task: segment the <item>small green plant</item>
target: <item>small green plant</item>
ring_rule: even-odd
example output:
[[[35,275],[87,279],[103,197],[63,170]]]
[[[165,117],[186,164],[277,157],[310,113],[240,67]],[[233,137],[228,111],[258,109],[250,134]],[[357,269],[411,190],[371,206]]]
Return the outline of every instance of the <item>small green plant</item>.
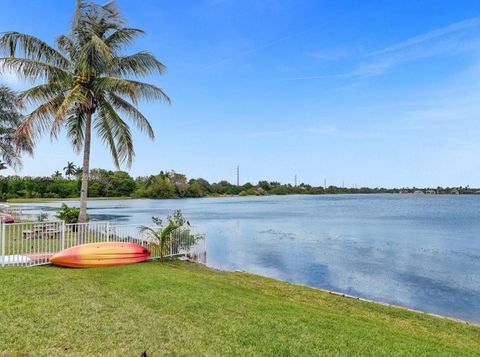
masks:
[[[175,243],[183,248],[188,248],[196,243],[200,237],[192,233],[188,227],[189,223],[188,222],[180,210],[175,210],[172,215],[168,216],[166,220],[166,225],[160,217],[152,217],[153,223],[158,227],[156,230],[149,227],[143,226],[141,228],[142,232],[146,231],[151,233],[156,238],[157,242],[150,243],[153,248],[158,250],[160,254],[160,259],[163,259],[168,249],[169,243],[171,243],[173,239],[173,231],[179,230],[178,238],[180,236],[180,241]]]
[[[57,213],[56,217],[61,220],[68,224],[78,223],[78,220],[80,209],[75,207],[70,207],[65,204],[62,204],[61,209],[57,211]]]
[[[37,221],[39,222],[43,222],[48,219],[48,213],[44,212],[37,215]]]

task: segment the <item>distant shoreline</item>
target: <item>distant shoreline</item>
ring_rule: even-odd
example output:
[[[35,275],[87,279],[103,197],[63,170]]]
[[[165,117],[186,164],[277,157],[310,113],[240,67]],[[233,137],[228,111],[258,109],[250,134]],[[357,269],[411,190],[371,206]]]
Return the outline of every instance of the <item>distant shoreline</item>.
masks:
[[[186,199],[209,198],[220,198],[243,197],[263,197],[286,196],[323,196],[346,195],[376,195],[383,194],[387,195],[418,196],[458,196],[479,195],[479,193],[466,193],[452,194],[448,193],[438,194],[402,193],[396,192],[369,192],[371,193],[363,192],[339,192],[337,193],[324,193],[320,194],[302,193],[283,194],[245,195],[210,195],[199,197],[178,197],[158,198],[136,197],[129,197],[125,196],[115,197],[89,197],[88,201],[129,200],[177,200]],[[5,202],[12,204],[21,203],[35,203],[48,202],[71,201],[79,201],[79,197],[70,197],[68,198],[19,198],[9,199]]]
[[[46,202],[69,201],[78,201],[80,200],[79,196],[74,198],[19,198],[9,199],[5,202],[10,203],[29,203]],[[127,200],[136,199],[131,197],[127,197],[123,196],[125,197],[93,197],[88,199],[91,200]]]

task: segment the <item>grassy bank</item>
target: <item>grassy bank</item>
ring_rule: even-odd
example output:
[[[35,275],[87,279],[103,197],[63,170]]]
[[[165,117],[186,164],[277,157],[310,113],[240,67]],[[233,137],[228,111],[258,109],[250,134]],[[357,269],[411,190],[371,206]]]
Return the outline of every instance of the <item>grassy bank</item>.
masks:
[[[44,202],[48,202],[55,201],[53,202],[64,201],[79,201],[79,200],[78,196],[77,198],[22,198],[8,199],[7,202],[10,203],[31,203]],[[100,200],[128,200],[133,198],[129,197],[122,196],[120,197],[89,197],[89,201]]]
[[[9,268],[0,270],[0,355],[17,352],[38,356],[56,355],[107,356],[138,356],[146,349],[150,356],[169,355],[189,356],[198,355],[220,356],[229,355],[309,356],[326,355],[434,355],[477,355],[480,350],[480,328],[405,310],[333,296],[320,291],[247,274],[216,272],[194,264],[178,262],[162,263],[151,262],[129,266],[86,270],[63,269],[52,267],[30,268]]]

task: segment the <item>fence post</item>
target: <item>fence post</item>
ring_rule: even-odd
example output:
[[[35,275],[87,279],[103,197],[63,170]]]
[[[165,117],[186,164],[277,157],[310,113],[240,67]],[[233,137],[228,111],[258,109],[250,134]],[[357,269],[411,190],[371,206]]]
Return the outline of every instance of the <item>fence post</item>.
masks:
[[[1,259],[2,263],[1,266],[4,267],[5,265],[5,222],[2,220],[0,224],[1,230],[0,238],[1,242]]]
[[[110,240],[109,236],[110,234],[110,224],[108,221],[106,224],[106,242],[109,242]]]
[[[65,235],[66,231],[65,233],[66,228],[65,221],[62,221],[61,236],[61,250],[63,251],[65,248]]]

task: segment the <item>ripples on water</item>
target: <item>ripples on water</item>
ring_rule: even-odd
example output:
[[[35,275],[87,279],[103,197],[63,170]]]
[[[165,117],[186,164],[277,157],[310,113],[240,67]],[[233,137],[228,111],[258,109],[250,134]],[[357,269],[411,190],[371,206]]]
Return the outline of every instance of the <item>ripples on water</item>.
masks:
[[[149,224],[151,216],[165,216],[175,209],[181,209],[198,228],[208,236],[208,265],[229,270],[239,269],[280,279],[338,291],[366,298],[480,322],[480,196],[390,195],[325,195],[321,196],[291,196],[245,197],[167,200],[91,201],[89,213],[92,220],[109,220],[124,224]],[[33,215],[43,211],[52,212],[61,202],[17,205],[25,212]]]

